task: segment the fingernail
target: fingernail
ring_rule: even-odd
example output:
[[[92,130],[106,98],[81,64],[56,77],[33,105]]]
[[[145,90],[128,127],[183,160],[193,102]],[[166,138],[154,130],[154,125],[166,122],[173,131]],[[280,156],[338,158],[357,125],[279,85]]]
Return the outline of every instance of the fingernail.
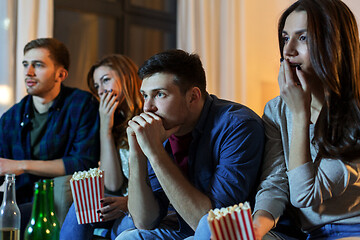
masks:
[[[109,91],[112,92],[114,90],[112,89]]]
[[[107,90],[103,91],[106,93],[107,93]]]
[[[301,69],[300,65],[298,65],[296,66],[297,70],[301,70]]]
[[[115,94],[114,92],[114,96],[117,96],[116,92]]]
[[[101,213],[101,211],[99,210],[97,210],[97,213]]]
[[[282,56],[280,59],[281,64],[284,60],[284,58]]]
[[[100,216],[101,220],[103,217],[101,214]]]

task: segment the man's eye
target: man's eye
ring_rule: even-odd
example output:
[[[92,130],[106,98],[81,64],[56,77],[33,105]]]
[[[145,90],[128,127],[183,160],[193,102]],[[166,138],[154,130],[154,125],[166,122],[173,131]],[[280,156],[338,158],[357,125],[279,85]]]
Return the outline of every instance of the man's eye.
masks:
[[[34,66],[34,67],[39,68],[39,67],[43,67],[43,64],[39,63],[35,63]]]
[[[165,96],[165,94],[161,92],[158,92],[157,95],[157,97],[161,97],[160,98]]]

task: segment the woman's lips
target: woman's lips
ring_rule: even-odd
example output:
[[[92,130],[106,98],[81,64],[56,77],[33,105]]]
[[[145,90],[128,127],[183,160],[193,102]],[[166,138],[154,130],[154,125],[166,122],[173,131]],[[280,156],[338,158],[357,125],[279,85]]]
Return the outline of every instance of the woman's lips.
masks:
[[[297,68],[295,67],[300,67],[301,65],[297,63],[290,63],[290,67]]]

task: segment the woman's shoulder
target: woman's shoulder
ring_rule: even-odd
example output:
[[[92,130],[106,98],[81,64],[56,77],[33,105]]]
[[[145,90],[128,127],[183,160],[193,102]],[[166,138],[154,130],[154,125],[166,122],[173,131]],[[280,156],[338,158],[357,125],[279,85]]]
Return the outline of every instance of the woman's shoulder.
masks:
[[[266,103],[264,110],[263,117],[274,118],[278,118],[290,115],[291,113],[286,104],[284,100],[279,96],[277,96]]]
[[[285,103],[280,96],[276,96],[276,97],[268,101],[265,106],[265,110],[270,110],[284,107]]]

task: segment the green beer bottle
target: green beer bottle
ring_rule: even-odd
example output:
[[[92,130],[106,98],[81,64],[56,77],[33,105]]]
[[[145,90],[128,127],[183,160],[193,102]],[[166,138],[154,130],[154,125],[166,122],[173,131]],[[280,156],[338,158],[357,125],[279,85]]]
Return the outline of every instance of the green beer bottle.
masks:
[[[24,239],[27,240],[59,240],[60,228],[59,223],[55,215],[54,209],[53,190],[53,180],[45,180],[39,181],[35,183],[34,194],[34,198],[31,218],[25,230]]]
[[[52,179],[47,179],[42,181],[47,185],[47,200],[49,204],[49,211],[51,222],[52,227],[54,235],[54,238],[52,239],[59,239],[60,231],[61,230],[60,225],[55,213],[54,200],[54,180]]]

